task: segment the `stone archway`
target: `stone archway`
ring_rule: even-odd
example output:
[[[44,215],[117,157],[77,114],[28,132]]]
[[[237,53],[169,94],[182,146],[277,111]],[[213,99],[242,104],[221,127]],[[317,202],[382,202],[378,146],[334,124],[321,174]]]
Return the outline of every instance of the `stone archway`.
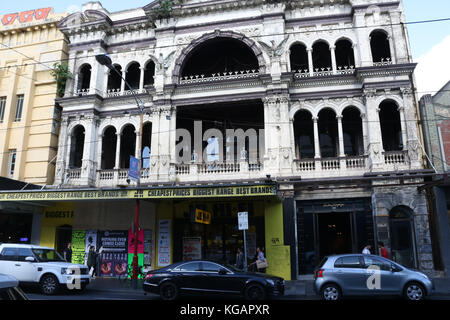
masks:
[[[217,31],[211,33],[205,34],[193,41],[184,49],[182,51],[175,63],[175,66],[172,75],[172,80],[176,85],[180,81],[183,64],[185,60],[193,50],[195,50],[198,46],[206,41],[211,40],[217,38],[227,38],[234,39],[240,41],[246,45],[254,54],[258,62],[259,66],[260,73],[264,74],[266,71],[266,62],[263,56],[261,49],[257,46],[255,42],[244,35],[231,31],[221,31],[217,30]]]

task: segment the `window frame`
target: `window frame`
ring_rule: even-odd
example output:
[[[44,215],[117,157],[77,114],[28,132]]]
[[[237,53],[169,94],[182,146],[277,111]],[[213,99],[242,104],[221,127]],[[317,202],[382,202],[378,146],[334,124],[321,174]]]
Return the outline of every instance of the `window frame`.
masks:
[[[361,260],[361,257],[356,255],[354,256],[350,256],[340,257],[334,261],[334,268],[353,269],[363,269],[364,267],[365,266],[361,263],[365,260]],[[346,258],[356,258],[358,261],[358,265],[352,265],[344,264],[344,262],[343,260]],[[339,264],[338,263],[341,259],[343,263]]]
[[[25,96],[22,94],[16,96],[16,110],[15,115],[14,122],[21,122],[22,118],[23,109]]]
[[[198,273],[202,272],[201,270],[202,266],[200,262],[193,261],[189,261],[189,262],[184,263],[180,265],[173,269],[174,272],[179,272]],[[191,271],[187,270],[183,270],[182,268],[189,264],[198,264],[198,266],[199,270]]]
[[[17,150],[15,149],[10,149],[9,151],[8,158],[7,177],[9,178],[13,178],[14,176],[17,158]]]
[[[4,119],[4,116],[6,107],[7,97],[3,97],[5,96],[1,97],[0,98],[0,123],[3,123]]]
[[[14,247],[4,247],[0,253],[0,261],[14,261],[14,262],[18,261],[18,249],[20,248]],[[5,252],[9,250],[15,250],[15,255],[5,255]],[[10,259],[5,259],[2,257],[14,257]]]

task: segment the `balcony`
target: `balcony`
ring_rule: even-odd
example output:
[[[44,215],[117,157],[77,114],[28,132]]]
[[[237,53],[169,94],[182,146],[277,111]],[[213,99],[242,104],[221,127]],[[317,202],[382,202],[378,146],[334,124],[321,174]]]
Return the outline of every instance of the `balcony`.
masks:
[[[351,156],[353,157],[337,158],[304,159],[298,160],[294,160],[293,169],[294,174],[298,174],[304,178],[317,178],[341,176],[350,176],[361,175],[368,171],[368,156]]]

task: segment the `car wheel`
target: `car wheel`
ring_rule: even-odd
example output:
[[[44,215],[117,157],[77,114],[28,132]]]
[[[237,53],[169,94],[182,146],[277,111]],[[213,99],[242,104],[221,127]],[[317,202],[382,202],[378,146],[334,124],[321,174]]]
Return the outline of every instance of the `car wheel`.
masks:
[[[160,297],[164,300],[176,300],[178,296],[178,289],[176,285],[174,283],[170,282],[165,282],[167,283],[163,283],[160,288]]]
[[[57,278],[53,275],[48,274],[50,275],[46,275],[41,279],[40,284],[40,288],[42,293],[48,295],[52,295],[54,294],[58,291],[59,287],[59,282]]]
[[[250,284],[245,290],[245,298],[248,300],[263,300],[266,298],[266,294],[265,290],[261,285],[257,284]]]
[[[321,296],[323,300],[332,301],[336,301],[341,299],[341,293],[340,289],[337,285],[331,284],[326,284],[321,290]]]
[[[417,301],[422,300],[425,296],[425,291],[422,285],[419,284],[414,282],[415,283],[408,283],[405,288],[404,291],[404,297],[408,300]]]

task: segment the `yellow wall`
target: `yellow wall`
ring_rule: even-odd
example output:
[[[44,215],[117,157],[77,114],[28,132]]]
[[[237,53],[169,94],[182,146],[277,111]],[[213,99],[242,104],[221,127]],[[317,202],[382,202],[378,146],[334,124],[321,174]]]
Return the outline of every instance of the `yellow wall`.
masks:
[[[269,265],[266,271],[267,273],[282,277],[286,280],[291,280],[290,249],[290,247],[284,245],[283,220],[283,210],[282,203],[278,201],[274,201],[272,202],[267,202],[265,209],[265,233],[266,250],[265,254]]]
[[[54,248],[56,244],[55,241],[56,232],[56,228],[63,225],[72,225],[73,221],[74,205],[71,203],[66,202],[62,203],[58,203],[53,206],[45,208],[43,212],[41,226],[41,234],[40,245]]]
[[[18,22],[6,27],[0,24],[0,42],[7,46],[0,46],[0,97],[6,97],[7,99],[3,122],[0,125],[0,176],[8,176],[9,149],[17,149],[16,165],[13,179],[39,184],[52,184],[54,179],[54,170],[59,121],[60,116],[55,110],[54,101],[56,97],[56,83],[51,75],[51,69],[55,60],[61,60],[67,58],[68,47],[66,38],[56,27],[57,22],[68,15],[50,12],[48,19],[24,24]],[[16,97],[21,94],[25,96],[21,121],[14,122],[17,101]]]

